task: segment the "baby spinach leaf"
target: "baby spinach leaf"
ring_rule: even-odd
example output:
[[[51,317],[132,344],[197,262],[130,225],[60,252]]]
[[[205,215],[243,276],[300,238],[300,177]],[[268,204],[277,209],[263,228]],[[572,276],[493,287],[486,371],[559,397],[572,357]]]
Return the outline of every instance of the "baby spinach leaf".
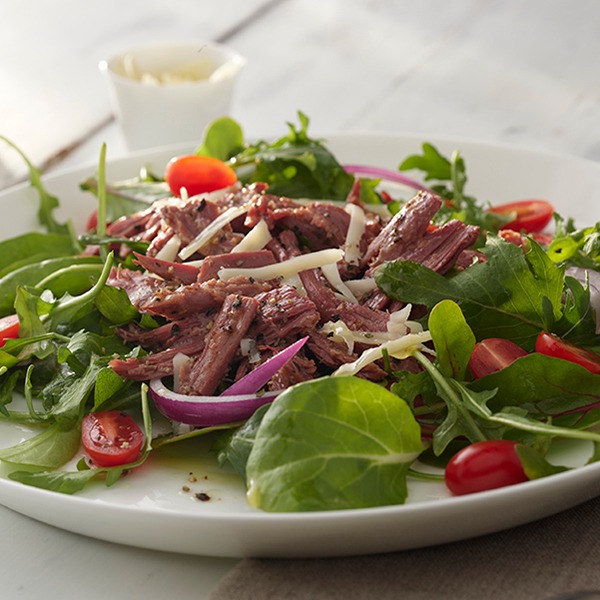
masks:
[[[429,314],[428,325],[433,341],[440,370],[444,375],[461,380],[464,378],[475,343],[475,336],[466,322],[459,305],[450,300],[444,300],[436,305]]]
[[[410,465],[422,450],[420,428],[405,401],[378,385],[358,378],[330,377],[299,384],[285,390],[269,408],[258,430],[246,467],[247,479],[249,483],[248,498],[251,505],[272,512],[326,510],[378,506],[403,503],[406,497],[406,475]]]
[[[244,136],[242,128],[237,122],[229,117],[222,117],[212,122],[207,129],[204,136],[203,144],[196,150],[196,154],[203,156],[209,156],[224,161],[226,161],[237,154],[243,151],[244,141]]]
[[[84,274],[78,273],[76,279],[69,278],[69,282],[64,278],[64,268],[68,269],[67,273],[73,275],[75,266],[88,266],[101,265],[98,257],[76,257],[68,256],[51,258],[37,263],[24,265],[0,278],[0,314],[10,314],[13,310],[17,286],[36,286],[49,277],[48,281],[39,285],[42,290],[47,287],[53,291],[57,296],[67,290],[77,293],[90,287],[89,278]],[[58,280],[62,281],[59,286]]]
[[[270,403],[261,407],[241,426],[233,432],[226,432],[227,441],[219,448],[217,456],[220,464],[229,462],[239,476],[248,484],[246,477],[246,467],[249,456],[254,444],[259,427],[270,405]]]
[[[0,276],[4,277],[8,272],[28,264],[36,264],[44,259],[73,255],[77,251],[73,246],[73,240],[69,235],[53,233],[46,233],[31,232],[15,237],[0,241]]]
[[[139,312],[132,304],[126,291],[120,288],[109,286],[104,286],[99,293],[95,301],[96,306],[102,315],[111,323],[115,325],[123,325],[132,321],[139,317]]]

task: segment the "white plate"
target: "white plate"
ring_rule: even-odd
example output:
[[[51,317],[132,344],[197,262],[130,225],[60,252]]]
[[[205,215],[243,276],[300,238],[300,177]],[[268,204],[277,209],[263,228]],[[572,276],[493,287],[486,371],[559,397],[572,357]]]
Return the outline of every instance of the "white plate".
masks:
[[[463,497],[450,497],[439,483],[410,482],[410,502],[402,506],[318,513],[266,514],[247,507],[242,485],[234,474],[219,470],[212,458],[173,447],[109,489],[98,483],[73,497],[32,488],[0,477],[0,503],[25,515],[70,531],[108,541],[166,551],[217,556],[314,557],[352,555],[399,550],[449,542],[505,529],[553,514],[600,494],[600,463],[521,485]],[[594,198],[600,186],[600,166],[581,160],[459,140],[430,138],[444,153],[459,148],[466,160],[469,175],[468,192],[494,202],[536,197],[549,198],[560,211],[584,223],[592,223],[600,218]],[[418,137],[367,135],[329,136],[329,145],[342,162],[368,164],[395,168],[406,155],[421,149]],[[95,205],[92,196],[78,191],[78,183],[93,171],[91,167],[47,177],[46,184],[62,201],[62,216],[69,214],[80,227]],[[11,218],[0,223],[0,239],[35,228],[36,194],[26,186],[20,186],[0,194],[0,205],[10,209]],[[139,153],[109,164],[108,179],[124,178],[134,175],[143,163],[161,172],[175,148]],[[0,446],[8,446],[26,435],[14,426],[0,424]],[[566,457],[572,448],[563,447],[560,457],[577,462],[581,457]],[[211,499],[203,503],[193,497],[195,492],[205,492]],[[187,482],[191,472],[198,481]],[[187,484],[191,492],[181,490]]]

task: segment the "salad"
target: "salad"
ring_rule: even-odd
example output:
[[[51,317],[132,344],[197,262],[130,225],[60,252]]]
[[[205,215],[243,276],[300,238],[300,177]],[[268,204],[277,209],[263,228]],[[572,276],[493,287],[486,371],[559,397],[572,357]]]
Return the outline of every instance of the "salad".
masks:
[[[126,181],[105,182],[103,152],[97,175],[81,183],[99,199],[83,236],[53,217],[58,201],[45,191],[38,171],[30,163],[31,181],[40,194],[39,219],[46,233],[33,232],[1,242],[0,265],[0,418],[40,428],[40,434],[0,452],[0,460],[13,467],[11,480],[70,494],[99,479],[111,485],[166,445],[196,437],[210,437],[214,453],[247,483],[249,504],[268,511],[326,510],[400,504],[406,500],[408,477],[443,477],[453,494],[469,493],[547,476],[565,469],[545,458],[555,438],[590,440],[594,446],[589,461],[598,459],[599,381],[597,317],[598,225],[582,229],[557,215],[546,200],[516,201],[495,208],[466,194],[466,167],[459,152],[445,158],[430,144],[403,160],[397,172],[364,165],[340,165],[323,142],[309,138],[307,118],[300,114],[300,125],[275,142],[245,143],[240,125],[228,118],[215,121],[194,156],[173,158],[164,176],[145,172]],[[76,471],[63,469],[83,448]],[[445,475],[431,475],[422,465],[440,466]],[[24,397],[23,406],[15,406],[15,391]],[[544,231],[554,217],[552,236]]]

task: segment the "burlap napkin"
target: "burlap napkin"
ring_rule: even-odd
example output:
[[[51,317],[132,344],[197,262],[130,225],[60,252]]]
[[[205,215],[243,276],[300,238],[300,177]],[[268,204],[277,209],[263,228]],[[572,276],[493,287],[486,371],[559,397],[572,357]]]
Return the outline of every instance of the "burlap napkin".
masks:
[[[247,559],[240,562],[209,595],[210,600],[254,600],[277,599],[294,600],[411,599],[485,600],[489,599],[532,600],[557,598],[574,591],[600,589],[600,497],[554,516],[506,531],[465,541],[428,548],[380,555],[333,559],[288,560]]]

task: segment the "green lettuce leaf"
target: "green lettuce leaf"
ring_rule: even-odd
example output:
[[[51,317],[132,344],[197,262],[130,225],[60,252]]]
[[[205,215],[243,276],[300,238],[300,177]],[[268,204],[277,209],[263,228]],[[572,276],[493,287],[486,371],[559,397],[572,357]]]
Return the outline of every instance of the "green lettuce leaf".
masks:
[[[377,506],[404,503],[406,496],[406,475],[410,465],[422,450],[420,429],[405,401],[378,385],[358,378],[330,377],[296,385],[283,392],[271,406],[261,423],[248,459],[246,471],[249,484],[248,498],[251,505],[273,512],[328,510]]]
[[[490,237],[484,250],[489,260],[470,267],[450,277],[444,277],[419,264],[407,261],[397,261],[384,264],[376,271],[375,278],[378,286],[393,299],[423,305],[430,309],[443,300],[450,299],[459,305],[467,322],[479,340],[491,337],[501,337],[513,341],[527,350],[533,349],[539,330],[554,331],[554,325],[561,318],[564,271],[546,258],[539,247],[526,257],[522,249],[497,237]]]

